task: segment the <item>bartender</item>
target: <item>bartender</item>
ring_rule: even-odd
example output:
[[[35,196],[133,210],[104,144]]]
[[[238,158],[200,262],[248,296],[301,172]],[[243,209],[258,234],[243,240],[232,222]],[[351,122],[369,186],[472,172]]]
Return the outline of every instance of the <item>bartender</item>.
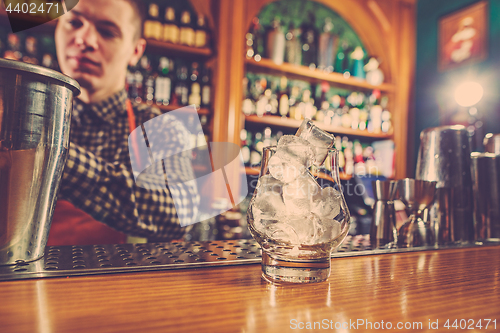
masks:
[[[170,179],[186,180],[155,187],[157,179],[148,187],[148,179],[155,176],[154,172],[149,172],[149,178],[144,176],[143,184],[137,184],[131,169],[128,137],[133,129],[161,114],[159,110],[131,102],[125,90],[125,79],[128,65],[134,66],[144,53],[146,41],[141,37],[145,11],[141,0],[80,0],[72,10],[59,18],[55,33],[57,55],[61,71],[76,80],[81,85],[81,93],[74,102],[71,123],[70,143],[67,161],[62,178],[60,190],[49,237],[48,245],[81,245],[125,242],[125,235],[144,237],[151,241],[163,241],[181,238],[188,230],[197,213],[199,198],[196,186],[186,181],[194,178],[188,148],[188,132],[181,122],[172,116],[164,115],[157,131],[166,137],[159,138],[166,150],[161,156],[169,156],[168,148],[175,150],[181,146],[186,153],[176,154],[177,161],[160,161],[150,168],[160,170],[155,174],[165,183],[164,172],[168,173]]]

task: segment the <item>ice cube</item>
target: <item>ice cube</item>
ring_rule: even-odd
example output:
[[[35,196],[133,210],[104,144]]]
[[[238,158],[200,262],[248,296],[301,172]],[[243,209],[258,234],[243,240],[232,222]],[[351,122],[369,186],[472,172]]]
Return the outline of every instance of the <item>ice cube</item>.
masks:
[[[299,244],[299,239],[295,231],[291,226],[286,223],[280,222],[276,222],[274,223],[267,223],[265,227],[265,233],[269,238],[283,242],[294,244]]]
[[[293,215],[288,215],[285,221],[291,227],[292,227],[297,236],[298,240],[298,244],[311,245],[319,243],[323,236],[325,231],[320,219],[315,213],[309,213],[303,216]]]
[[[301,174],[306,171],[306,167],[299,161],[295,159],[292,160],[288,159],[286,155],[279,151],[270,158],[268,166],[270,174],[277,179],[286,183],[292,182]]]
[[[318,166],[323,164],[327,156],[329,148],[333,147],[334,142],[335,138],[334,135],[328,133],[322,130],[313,124],[309,119],[305,119],[302,123],[297,132],[296,136],[301,138],[309,142],[313,146],[314,152],[314,164]]]
[[[321,196],[321,188],[309,171],[307,171],[295,179],[294,181],[283,186],[283,199],[288,213],[304,215],[309,213],[311,210],[311,206],[315,197]]]
[[[316,214],[321,217],[326,217],[335,218],[340,212],[340,206],[342,198],[340,192],[332,187],[326,187],[321,190],[321,195],[316,196],[313,200],[312,205],[312,211]]]
[[[336,238],[340,235],[341,231],[341,223],[337,221],[332,218],[320,218],[320,222],[323,228],[323,234],[318,241],[323,242],[327,242],[332,240]]]
[[[264,175],[259,179],[254,200],[254,207],[258,210],[267,218],[275,218],[285,213],[286,209],[282,196],[282,189],[283,183],[269,175]]]
[[[307,167],[311,164],[311,159],[314,159],[314,149],[308,141],[304,139],[297,136],[291,135],[283,135],[278,142],[277,148],[277,152],[282,152],[286,158],[291,160],[296,159],[301,161],[303,165]]]
[[[269,162],[269,170],[272,176],[283,182],[288,183],[296,179],[300,174],[304,173],[311,164],[314,159],[314,151],[312,146],[307,141],[295,136],[289,135],[284,135],[279,140],[276,152],[271,158]]]

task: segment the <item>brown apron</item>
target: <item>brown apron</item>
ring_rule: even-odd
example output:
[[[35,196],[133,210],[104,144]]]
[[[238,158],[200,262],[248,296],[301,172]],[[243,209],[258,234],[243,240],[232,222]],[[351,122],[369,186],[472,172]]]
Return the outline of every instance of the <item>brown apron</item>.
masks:
[[[64,200],[58,200],[56,204],[49,235],[47,246],[76,245],[113,244],[122,244],[126,242],[127,236],[123,233],[116,230],[94,219],[88,214],[75,206],[68,201]],[[130,133],[136,126],[135,117],[131,102],[127,98],[127,110]],[[132,139],[133,147],[136,153],[138,157],[136,141]]]

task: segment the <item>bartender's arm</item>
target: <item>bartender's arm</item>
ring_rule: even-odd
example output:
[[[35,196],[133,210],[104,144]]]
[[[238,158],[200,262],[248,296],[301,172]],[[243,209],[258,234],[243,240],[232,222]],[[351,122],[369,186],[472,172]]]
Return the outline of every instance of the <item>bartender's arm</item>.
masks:
[[[190,153],[186,148],[182,154],[170,154],[168,150],[177,150],[181,146],[187,147],[188,139],[188,133],[181,122],[172,117],[169,122],[163,122],[161,131],[166,137],[162,145],[166,150],[164,156],[175,155],[156,164],[157,168],[156,172],[148,172],[145,176],[140,178],[141,182],[140,186],[135,182],[130,163],[110,163],[91,152],[74,143],[70,144],[68,158],[60,187],[60,198],[70,201],[77,207],[90,214],[93,218],[127,234],[152,239],[170,240],[182,237],[189,229],[188,225],[194,222],[200,200],[195,183],[188,181],[194,179],[191,161]],[[165,182],[163,166],[168,174],[169,181]],[[162,183],[167,186],[157,186]]]

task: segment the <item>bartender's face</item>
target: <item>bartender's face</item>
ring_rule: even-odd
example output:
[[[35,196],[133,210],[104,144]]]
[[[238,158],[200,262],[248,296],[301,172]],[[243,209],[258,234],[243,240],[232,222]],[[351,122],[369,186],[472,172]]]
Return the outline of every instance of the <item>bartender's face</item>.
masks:
[[[135,65],[144,51],[145,43],[143,39],[138,38],[138,18],[131,4],[123,0],[80,0],[75,8],[60,18],[56,29],[55,36],[58,60],[63,73],[77,80],[83,89],[87,90],[89,95],[97,94],[102,99],[108,97],[124,87],[127,65]]]

